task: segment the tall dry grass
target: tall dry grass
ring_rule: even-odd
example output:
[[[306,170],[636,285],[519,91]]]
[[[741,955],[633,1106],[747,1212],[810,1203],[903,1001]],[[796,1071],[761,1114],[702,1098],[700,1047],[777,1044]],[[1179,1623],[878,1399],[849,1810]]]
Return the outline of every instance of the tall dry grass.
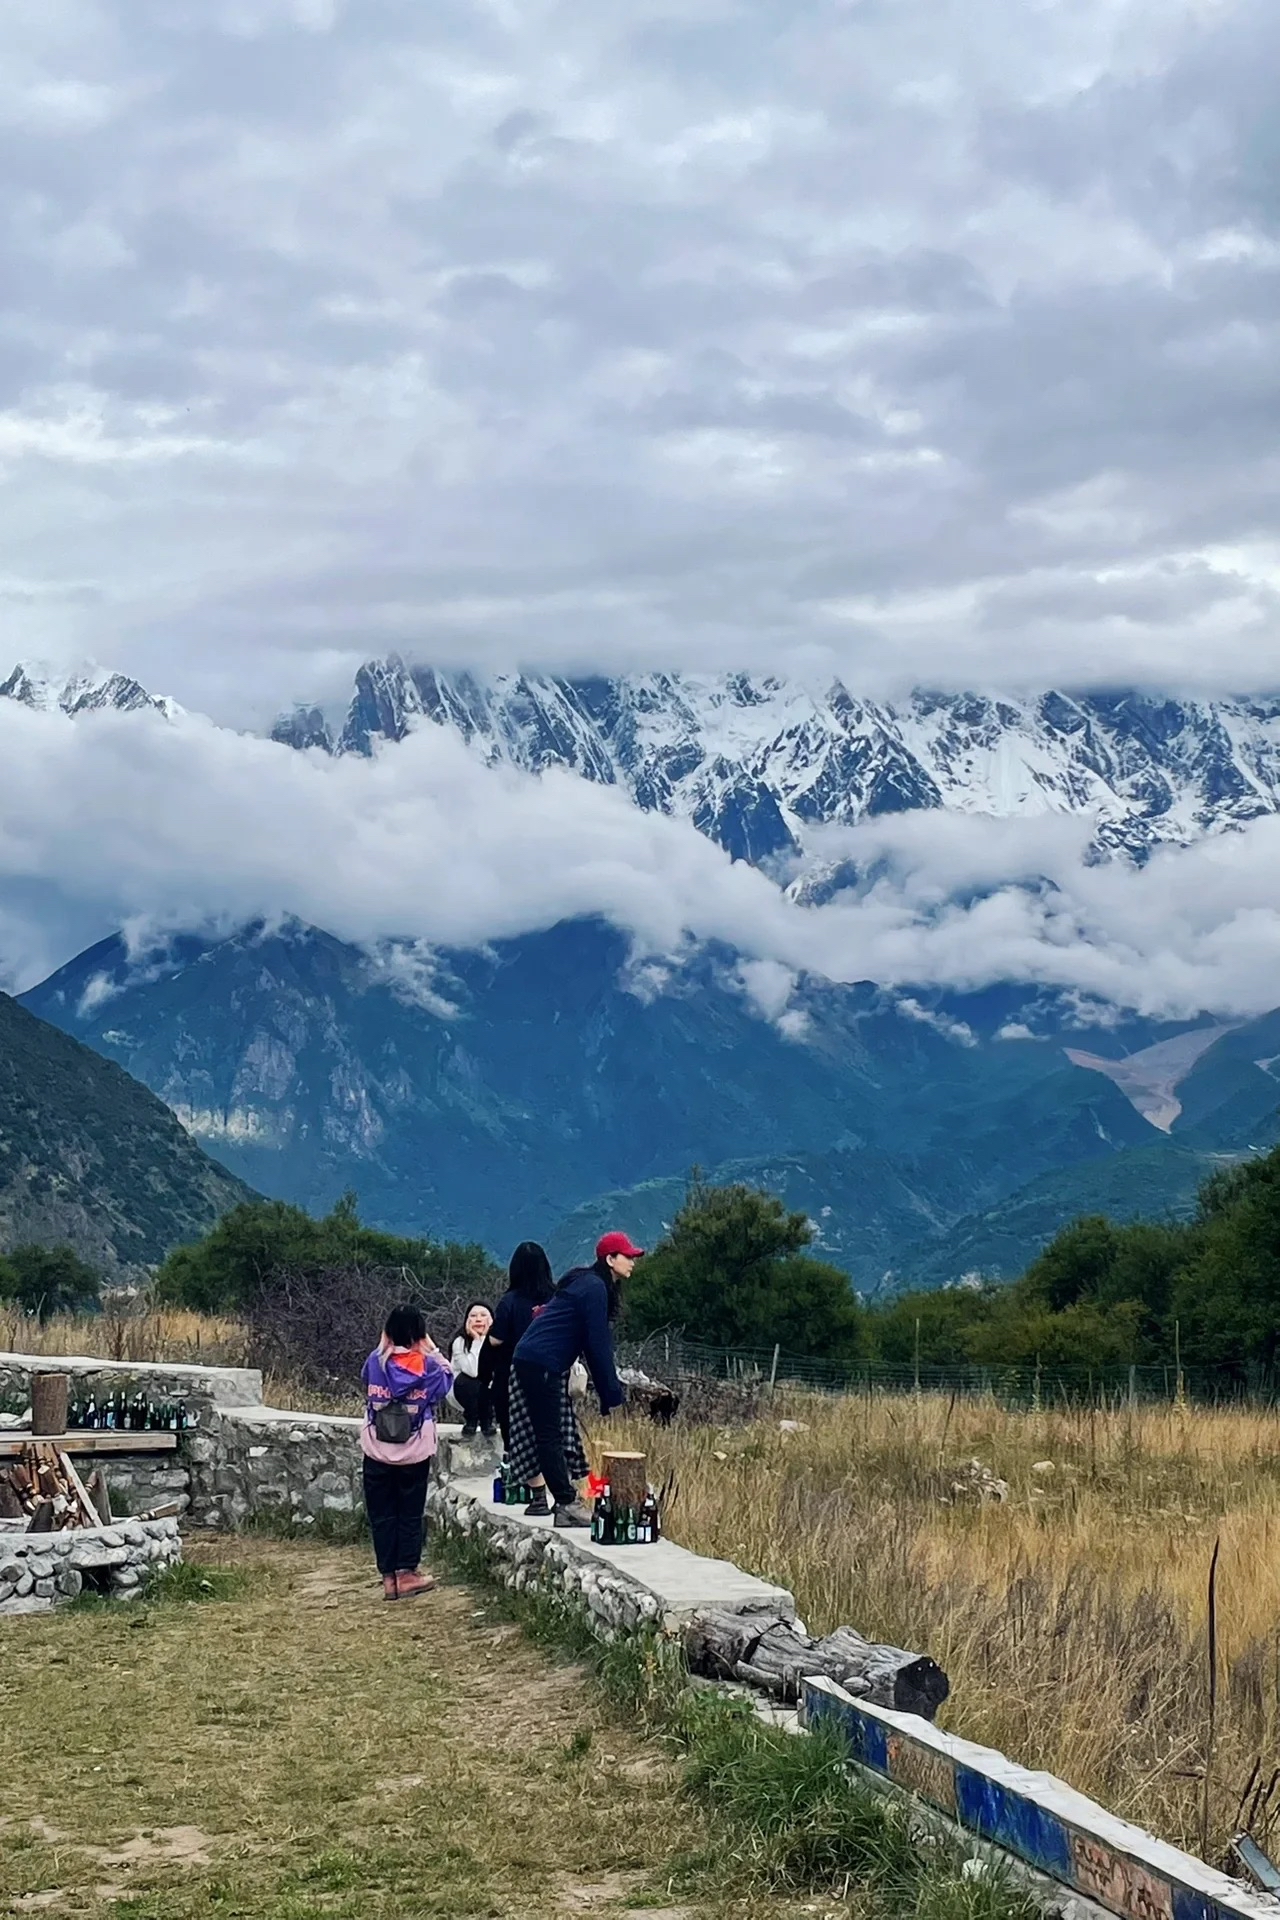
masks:
[[[1154,1407],[1013,1412],[986,1400],[872,1393],[864,1397],[790,1399],[744,1429],[610,1428],[610,1444],[635,1444],[677,1482],[669,1531],[688,1546],[732,1559],[791,1588],[811,1629],[849,1623],[871,1637],[931,1653],[950,1674],[953,1691],[940,1723],[1062,1778],[1176,1843],[1198,1850],[1208,1707],[1207,1580],[1215,1540],[1221,1539],[1218,1589],[1220,1693],[1207,1851],[1220,1859],[1255,1763],[1265,1783],[1280,1760],[1280,1417],[1268,1411]],[[958,1465],[976,1458],[1009,1484],[1008,1501],[983,1505],[952,1493]],[[801,1432],[779,1431],[781,1414],[804,1422]]]
[[[42,1323],[33,1315],[0,1304],[0,1351],[138,1362],[166,1362],[234,1366],[246,1365],[246,1331],[236,1321],[173,1308],[157,1308],[132,1303],[108,1306],[99,1314],[53,1316]]]

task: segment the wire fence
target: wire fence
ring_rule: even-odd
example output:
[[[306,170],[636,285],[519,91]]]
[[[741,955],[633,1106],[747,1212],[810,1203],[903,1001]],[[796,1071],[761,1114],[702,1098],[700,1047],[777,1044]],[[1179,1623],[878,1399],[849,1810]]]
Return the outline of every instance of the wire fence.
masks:
[[[937,1364],[843,1363],[787,1353],[780,1348],[756,1349],[721,1347],[689,1340],[677,1330],[652,1335],[640,1342],[620,1342],[619,1357],[622,1364],[673,1385],[695,1378],[795,1387],[834,1394],[927,1392],[990,1397],[1011,1408],[1058,1404],[1175,1403],[1183,1399],[1201,1404],[1276,1404],[1280,1399],[1280,1381],[1274,1369],[1255,1367],[1160,1364],[1085,1366]]]

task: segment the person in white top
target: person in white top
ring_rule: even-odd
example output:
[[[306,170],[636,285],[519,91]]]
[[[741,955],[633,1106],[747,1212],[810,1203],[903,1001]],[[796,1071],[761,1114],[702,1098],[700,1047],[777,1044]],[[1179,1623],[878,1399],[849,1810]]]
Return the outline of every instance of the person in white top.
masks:
[[[493,1315],[486,1303],[476,1302],[469,1307],[463,1324],[451,1342],[451,1363],[454,1376],[453,1394],[463,1413],[463,1437],[473,1437],[479,1429],[488,1437],[492,1437],[496,1430],[492,1401],[490,1368],[485,1364],[487,1336],[493,1324]]]

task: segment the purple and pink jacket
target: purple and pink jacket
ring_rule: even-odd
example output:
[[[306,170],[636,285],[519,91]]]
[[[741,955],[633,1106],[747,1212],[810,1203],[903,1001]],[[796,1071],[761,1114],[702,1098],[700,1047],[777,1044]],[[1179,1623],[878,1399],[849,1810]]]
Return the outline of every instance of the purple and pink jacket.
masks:
[[[391,1466],[409,1466],[433,1457],[437,1449],[435,1409],[445,1400],[453,1384],[453,1370],[436,1354],[394,1348],[386,1357],[376,1348],[365,1363],[362,1376],[366,1391],[366,1416],[360,1438],[365,1456]],[[373,1427],[377,1409],[392,1400],[403,1401],[415,1415],[413,1431],[407,1443],[397,1446],[379,1440]]]

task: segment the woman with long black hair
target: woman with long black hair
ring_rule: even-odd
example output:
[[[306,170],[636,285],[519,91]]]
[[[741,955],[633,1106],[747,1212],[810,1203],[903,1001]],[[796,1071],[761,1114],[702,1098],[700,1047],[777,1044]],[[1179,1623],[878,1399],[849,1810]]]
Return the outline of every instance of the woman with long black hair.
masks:
[[[496,1307],[486,1346],[481,1375],[489,1380],[493,1412],[496,1416],[506,1452],[510,1451],[510,1382],[513,1351],[538,1310],[549,1300],[555,1287],[548,1255],[540,1244],[526,1240],[517,1247],[509,1262],[508,1289]]]
[[[595,1263],[564,1275],[547,1305],[531,1320],[514,1353],[511,1409],[512,1467],[535,1488],[544,1481],[555,1501],[554,1524],[558,1527],[589,1528],[592,1516],[574,1484],[586,1477],[587,1463],[569,1393],[569,1376],[575,1360],[583,1359],[605,1416],[626,1399],[614,1361],[612,1328],[621,1304],[621,1286],[643,1254],[626,1233],[610,1232],[597,1243]],[[545,1492],[529,1511],[550,1512]],[[537,1471],[531,1475],[524,1470],[529,1454]]]

